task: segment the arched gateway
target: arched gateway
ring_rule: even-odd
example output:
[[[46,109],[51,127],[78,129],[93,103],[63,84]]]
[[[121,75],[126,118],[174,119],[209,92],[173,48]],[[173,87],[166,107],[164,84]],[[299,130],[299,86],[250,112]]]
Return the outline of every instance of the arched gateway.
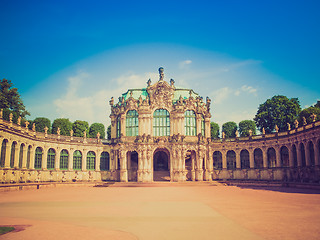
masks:
[[[159,148],[155,150],[153,156],[153,180],[156,181],[170,181],[170,154],[168,150],[164,148]]]

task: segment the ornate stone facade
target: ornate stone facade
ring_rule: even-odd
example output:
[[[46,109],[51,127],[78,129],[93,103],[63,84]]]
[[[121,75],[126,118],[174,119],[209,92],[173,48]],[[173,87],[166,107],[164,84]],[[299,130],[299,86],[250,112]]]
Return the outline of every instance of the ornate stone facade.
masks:
[[[129,90],[120,97],[118,103],[111,99],[111,141],[70,136],[55,135],[36,132],[20,125],[20,121],[15,124],[12,119],[8,122],[0,118],[0,140],[1,144],[0,183],[10,183],[50,181],[54,182],[81,181],[101,181],[99,180],[150,182],[159,180],[182,181],[207,181],[223,179],[314,182],[320,182],[319,158],[320,152],[320,122],[315,122],[291,129],[286,132],[278,132],[246,137],[238,137],[231,139],[210,139],[210,99],[206,97],[206,103],[194,90],[177,88],[173,79],[169,83],[164,80],[163,68],[159,68],[159,80],[153,84],[148,80],[146,88]]]

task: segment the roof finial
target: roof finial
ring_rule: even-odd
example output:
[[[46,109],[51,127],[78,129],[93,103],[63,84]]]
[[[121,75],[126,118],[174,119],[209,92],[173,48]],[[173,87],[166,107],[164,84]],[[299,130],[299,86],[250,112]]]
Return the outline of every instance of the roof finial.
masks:
[[[164,69],[165,68],[161,67],[159,69],[159,81],[163,81],[164,79]]]

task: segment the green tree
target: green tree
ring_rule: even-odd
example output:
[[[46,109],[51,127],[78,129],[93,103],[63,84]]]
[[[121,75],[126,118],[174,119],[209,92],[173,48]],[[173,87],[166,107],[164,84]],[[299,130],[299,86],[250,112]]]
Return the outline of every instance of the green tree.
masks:
[[[314,107],[320,108],[320,101],[318,100],[316,104],[315,103]]]
[[[72,124],[69,119],[64,118],[54,119],[52,126],[52,132],[53,134],[57,134],[57,130],[59,126],[60,129],[60,133],[61,135],[70,136],[70,131],[72,128]]]
[[[19,94],[17,88],[12,88],[13,85],[10,80],[5,79],[1,79],[3,80],[0,80],[0,108],[3,109],[7,109],[15,113],[16,113],[17,117],[15,118],[18,118],[18,116],[25,117],[26,115],[30,115],[30,113],[26,111],[25,107]],[[9,120],[10,119],[6,119],[6,115],[4,115],[5,120]]]
[[[220,128],[218,124],[214,122],[212,122],[210,123],[211,129],[211,137],[212,139],[217,138],[219,138],[219,133],[220,135],[219,130]]]
[[[241,137],[245,137],[250,135],[249,132],[249,130],[252,130],[252,135],[256,135],[256,126],[254,121],[252,120],[244,120],[239,123],[239,132]]]
[[[260,105],[258,109],[257,113],[254,119],[255,123],[261,132],[264,127],[266,133],[271,133],[277,124],[280,131],[287,131],[287,124],[288,122],[291,126],[298,117],[301,110],[299,101],[297,98],[293,98],[289,99],[285,96],[278,95],[266,100],[266,102]]]
[[[85,130],[88,136],[89,125],[88,122],[79,120],[76,120],[72,125],[73,132],[74,136],[79,137],[84,137],[84,132]]]
[[[110,140],[111,140],[111,125],[109,125],[107,129],[107,139]]]
[[[227,138],[231,138],[236,136],[237,124],[234,122],[227,122],[222,125],[222,132],[226,133],[225,134],[226,139]]]
[[[313,120],[311,115],[314,114],[316,115],[316,120],[320,120],[320,108],[312,106],[302,110],[299,115],[298,122],[299,120],[299,125],[302,126],[303,124],[303,117],[305,117],[308,124],[313,122]]]
[[[48,133],[51,133],[51,121],[47,118],[43,117],[39,117],[35,119],[34,119],[33,123],[35,123],[37,133],[38,132],[45,132],[45,127],[49,128],[48,129]]]
[[[103,139],[105,138],[105,128],[103,124],[101,123],[94,123],[90,126],[89,131],[89,137],[92,138],[96,138],[98,131],[100,134],[100,138]]]

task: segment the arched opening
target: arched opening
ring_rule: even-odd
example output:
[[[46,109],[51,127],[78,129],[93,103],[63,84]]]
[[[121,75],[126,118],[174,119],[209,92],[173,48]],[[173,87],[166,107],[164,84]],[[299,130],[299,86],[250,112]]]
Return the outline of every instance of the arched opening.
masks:
[[[315,166],[315,160],[314,147],[312,141],[309,141],[308,145],[309,149],[309,156],[310,162],[310,166]]]
[[[154,171],[153,178],[154,181],[170,181],[170,161],[169,157],[170,155],[167,149],[158,149],[154,152],[153,161],[153,167]]]
[[[75,152],[74,150],[73,157],[73,169],[76,170],[81,170],[82,168],[82,155],[81,151],[77,150]]]
[[[286,146],[282,146],[280,150],[281,166],[284,167],[289,167],[289,155],[288,148]]]
[[[300,147],[301,157],[301,167],[305,167],[306,166],[306,162],[305,151],[304,144],[302,143],[300,143]]]
[[[259,148],[258,148],[254,150],[254,168],[259,169],[263,168],[263,154],[261,149]]]
[[[276,152],[274,148],[269,148],[267,151],[268,164],[268,168],[275,168],[276,166]]]
[[[127,154],[127,161],[128,179],[130,181],[137,181],[137,177],[138,163],[138,153],[135,151],[128,151]]]
[[[196,154],[194,150],[188,150],[185,157],[185,169],[187,172],[186,176],[186,180],[189,181],[193,180],[192,176],[192,172],[194,169],[194,165],[196,157]]]
[[[105,171],[109,170],[109,153],[107,152],[102,152],[100,158],[100,169],[101,171]]]
[[[54,169],[55,167],[55,156],[56,154],[54,149],[50,148],[48,151],[47,160],[47,169]]]
[[[60,154],[60,169],[63,170],[67,170],[68,168],[69,158],[69,154],[67,150],[65,149],[63,149]]]
[[[221,170],[223,165],[222,164],[222,153],[219,151],[215,151],[213,154],[213,168],[217,170]]]
[[[11,148],[10,164],[10,168],[14,168],[15,156],[16,149],[17,143],[15,142],[13,142]]]
[[[245,149],[241,151],[240,154],[241,169],[249,169],[250,167],[249,152]]]
[[[229,150],[227,153],[226,158],[227,156],[227,168],[228,170],[232,170],[236,169],[236,154],[233,150]]]
[[[31,153],[32,146],[30,145],[28,146],[27,159],[26,168],[29,169],[30,167]]]
[[[138,112],[135,110],[129,110],[126,115],[126,136],[138,136],[138,122],[139,124],[138,117]]]
[[[42,167],[42,159],[43,151],[41,147],[37,147],[35,151],[35,155],[34,168],[37,169],[41,169]]]
[[[96,166],[95,162],[96,158],[95,152],[91,151],[90,150],[87,154],[87,158],[86,165],[87,170],[95,170],[95,166]]]
[[[297,167],[298,165],[297,156],[297,152],[295,144],[293,144],[292,147],[293,161],[293,167]]]
[[[1,152],[0,167],[4,167],[5,165],[6,150],[7,146],[8,140],[5,139],[2,141]]]
[[[19,158],[19,162],[18,165],[20,169],[22,168],[23,156],[24,149],[25,145],[22,143],[20,146]]]

